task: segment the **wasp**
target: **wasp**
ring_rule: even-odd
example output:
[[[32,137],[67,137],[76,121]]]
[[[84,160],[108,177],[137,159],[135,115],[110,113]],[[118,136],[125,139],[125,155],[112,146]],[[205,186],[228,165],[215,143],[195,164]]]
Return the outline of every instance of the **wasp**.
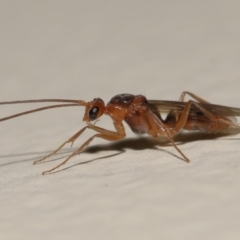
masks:
[[[126,137],[125,128],[122,122],[126,122],[133,132],[137,134],[147,134],[154,139],[162,136],[167,138],[182,157],[184,161],[189,162],[188,158],[179,148],[174,141],[174,137],[182,129],[193,131],[197,130],[208,133],[218,132],[228,128],[235,128],[240,129],[240,125],[236,124],[236,117],[240,115],[240,108],[235,108],[212,104],[205,100],[190,92],[183,91],[178,101],[152,100],[148,100],[144,95],[119,94],[113,97],[106,105],[101,98],[95,98],[89,102],[81,100],[57,99],[46,99],[0,102],[0,105],[11,104],[34,103],[46,102],[55,104],[19,113],[0,119],[0,122],[28,114],[49,109],[55,108],[75,106],[81,106],[85,107],[85,113],[82,120],[87,124],[61,145],[57,149],[46,156],[34,162],[34,164],[38,164],[56,153],[68,143],[73,144],[76,139],[87,129],[93,129],[96,133],[84,142],[78,149],[74,151],[61,163],[49,170],[42,172],[43,175],[51,173],[63,165],[76,154],[80,154],[96,137],[110,141],[115,141],[120,140]],[[116,131],[112,131],[96,126],[94,122],[99,119],[102,115],[108,115],[112,121]],[[193,100],[183,101],[187,94]],[[167,114],[164,119],[162,114]]]

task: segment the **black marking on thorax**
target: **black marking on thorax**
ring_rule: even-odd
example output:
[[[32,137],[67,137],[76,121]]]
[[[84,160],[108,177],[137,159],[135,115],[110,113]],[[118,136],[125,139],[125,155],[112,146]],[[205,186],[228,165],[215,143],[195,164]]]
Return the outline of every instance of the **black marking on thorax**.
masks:
[[[110,100],[111,105],[112,104],[124,104],[128,105],[134,100],[135,96],[131,94],[119,94],[115,96]]]

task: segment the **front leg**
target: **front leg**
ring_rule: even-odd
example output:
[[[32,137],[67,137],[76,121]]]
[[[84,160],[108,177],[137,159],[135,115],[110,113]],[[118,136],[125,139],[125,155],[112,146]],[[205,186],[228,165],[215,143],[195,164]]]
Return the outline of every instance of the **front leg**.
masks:
[[[68,143],[71,143],[71,147],[72,146],[74,142],[88,127],[89,126],[86,126],[79,131],[66,141],[62,144],[55,150],[49,154],[42,158],[35,161],[34,162],[33,164],[37,164],[43,161],[53,155],[54,155]]]
[[[48,174],[55,170],[66,163],[69,159],[73,157],[74,155],[79,154],[83,151],[83,149],[87,147],[94,138],[101,138],[110,141],[114,141],[122,139],[126,136],[123,124],[120,122],[114,123],[115,129],[116,127],[117,132],[112,131],[98,127],[94,125],[89,122],[86,123],[88,124],[87,128],[94,130],[99,133],[94,135],[91,137],[86,141],[75,151],[71,154],[61,163],[55,167],[42,173],[43,175]]]

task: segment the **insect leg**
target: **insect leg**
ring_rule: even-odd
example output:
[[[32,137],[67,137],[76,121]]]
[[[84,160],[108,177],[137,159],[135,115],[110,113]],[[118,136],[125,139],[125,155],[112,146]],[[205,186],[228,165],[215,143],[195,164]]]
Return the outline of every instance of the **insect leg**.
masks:
[[[163,123],[155,114],[150,111],[148,113],[149,117],[148,118],[150,125],[151,123],[152,130],[148,133],[154,137],[156,136],[156,132],[160,133],[159,134],[168,138],[175,148],[183,157],[186,161],[187,162],[189,162],[189,160],[177,146],[174,141],[172,137],[178,133],[185,126],[188,119],[190,110],[192,105],[195,105],[206,117],[210,119],[208,120],[219,122],[226,125],[238,128],[240,128],[240,126],[234,123],[229,120],[222,117],[214,114],[200,105],[199,103],[191,100],[189,100],[186,104],[184,108],[184,109],[180,115],[177,119],[178,119],[175,125],[168,126]],[[188,93],[183,92],[183,94],[181,95],[188,94],[193,97],[198,101],[202,101],[202,99]]]
[[[33,165],[34,164],[37,164],[43,161],[51,156],[55,154],[63,147],[68,143],[72,143],[71,146],[77,138],[89,127],[87,126],[83,128],[71,137],[71,138],[66,141],[61,145],[54,151],[52,152],[48,155],[38,160],[34,161]]]
[[[151,130],[148,132],[151,136],[156,137],[157,137],[159,133],[162,137],[163,136],[167,137],[174,147],[180,154],[186,162],[190,162],[190,161],[186,156],[177,146],[174,141],[172,137],[172,133],[169,127],[165,125],[164,124],[155,114],[150,111],[147,113],[147,117],[149,122],[151,126]]]
[[[195,100],[199,102],[200,103],[209,103],[209,102],[192,93],[187,91],[186,91],[182,92],[182,93],[179,100],[180,102],[184,102],[184,99],[186,95],[188,95],[194,99]]]
[[[89,125],[84,128],[89,128],[98,132],[98,133],[94,135],[91,137],[86,141],[75,151],[71,154],[62,162],[60,164],[49,170],[45,171],[42,173],[43,175],[48,174],[63,165],[71,158],[75,155],[81,153],[85,147],[87,147],[94,138],[101,138],[106,140],[111,141],[119,140],[125,137],[125,133],[123,124],[121,123],[114,123],[115,129],[116,127],[117,132],[110,131],[93,125],[94,124],[88,123],[87,124]]]
[[[200,105],[200,104],[194,101],[190,100],[186,103],[186,104],[176,123],[175,127],[171,127],[171,135],[173,136],[179,132],[185,126],[188,119],[189,113],[192,105],[193,105],[199,109],[209,120],[217,122],[224,124],[228,126],[231,126],[236,128],[240,128],[240,126],[227,119],[220,116],[214,114]]]
[[[211,103],[207,101],[194,94],[190,92],[184,91],[181,95],[179,101],[183,102],[186,95],[188,95],[198,102],[201,103],[205,103],[209,104]],[[199,107],[198,107],[203,113],[207,113],[205,115],[211,119],[216,119],[216,116],[208,110],[207,110],[202,107],[201,108],[198,104]],[[221,121],[219,122],[222,122],[231,126],[238,128],[240,128],[240,126],[236,124],[235,125],[232,121],[227,118],[221,118],[220,116]],[[175,113],[176,118],[177,120],[180,114],[179,113]],[[197,104],[196,102],[195,105]]]
[[[192,93],[187,91],[183,91],[179,99],[180,102],[184,102],[184,99],[186,95],[188,95],[198,102],[201,103],[209,103],[209,102]],[[175,112],[174,114],[176,119],[179,119],[180,114],[179,112]]]

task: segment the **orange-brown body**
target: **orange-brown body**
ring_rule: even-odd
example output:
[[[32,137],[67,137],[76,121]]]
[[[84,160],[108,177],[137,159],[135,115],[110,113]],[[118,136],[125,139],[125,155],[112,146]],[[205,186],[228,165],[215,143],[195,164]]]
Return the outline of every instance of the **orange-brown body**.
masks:
[[[36,164],[55,154],[67,143],[72,143],[88,128],[97,132],[86,141],[64,161],[55,167],[47,171],[43,172],[43,174],[49,173],[63,165],[73,156],[80,153],[96,137],[111,141],[123,139],[126,135],[123,121],[125,121],[134,133],[141,134],[146,133],[155,138],[159,136],[167,137],[174,147],[181,155],[186,162],[190,161],[177,146],[172,138],[182,129],[193,131],[198,130],[206,132],[216,132],[231,127],[240,128],[240,126],[231,121],[236,116],[240,116],[240,109],[211,104],[203,99],[189,92],[183,92],[180,97],[179,101],[175,101],[147,100],[145,96],[128,94],[120,94],[113,97],[106,106],[101,98],[96,98],[89,102],[81,100],[47,99],[4,102],[0,102],[0,105],[9,104],[43,102],[64,102],[65,104],[52,105],[24,112],[0,119],[0,122],[23,115],[52,108],[75,106],[85,106],[85,113],[83,119],[87,125],[75,134],[52,153],[41,159],[34,162]],[[91,123],[101,117],[104,114],[110,116],[113,122],[116,131],[111,131],[97,126]],[[184,102],[185,95],[192,97],[195,101],[191,100]],[[162,112],[168,114],[164,120],[161,116]]]

